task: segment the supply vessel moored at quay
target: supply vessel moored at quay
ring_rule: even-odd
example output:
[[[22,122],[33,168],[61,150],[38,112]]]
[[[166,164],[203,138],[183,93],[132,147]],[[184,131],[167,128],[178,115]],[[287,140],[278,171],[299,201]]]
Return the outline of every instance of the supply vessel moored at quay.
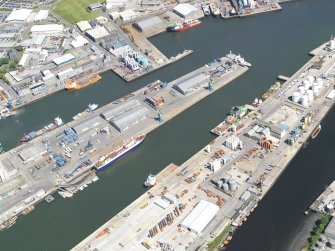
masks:
[[[182,23],[178,22],[174,23],[167,27],[167,31],[172,32],[178,32],[190,29],[197,26],[201,24],[201,21],[197,19],[193,19],[191,20],[186,20],[183,22]]]
[[[85,87],[98,81],[102,79],[103,78],[99,75],[97,74],[93,74],[89,76],[82,79],[75,79],[77,80],[70,79],[66,80],[65,87],[66,90],[77,90]]]

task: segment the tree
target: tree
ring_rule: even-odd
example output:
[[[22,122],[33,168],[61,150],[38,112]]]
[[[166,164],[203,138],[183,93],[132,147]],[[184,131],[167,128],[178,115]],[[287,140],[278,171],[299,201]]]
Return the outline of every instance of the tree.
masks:
[[[20,45],[21,46],[17,46],[15,47],[16,51],[23,51],[23,47]]]
[[[9,63],[9,62],[8,58],[4,57],[5,58],[0,58],[0,66],[4,65]]]

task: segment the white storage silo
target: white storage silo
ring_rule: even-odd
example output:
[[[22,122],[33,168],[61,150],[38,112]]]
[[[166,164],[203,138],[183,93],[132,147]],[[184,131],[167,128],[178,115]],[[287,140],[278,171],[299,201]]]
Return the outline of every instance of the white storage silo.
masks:
[[[311,86],[314,82],[315,78],[312,76],[310,74],[307,78],[310,83]]]
[[[322,79],[320,78],[318,78],[316,82],[318,83],[319,89],[320,91],[321,87],[322,89],[324,84]]]
[[[308,102],[309,100],[309,102],[313,100],[314,95],[312,90],[307,90]]]
[[[308,96],[306,95],[302,95],[301,99],[300,103],[301,101],[301,105],[306,106],[308,105]]]
[[[318,83],[314,83],[312,87],[313,92],[316,96],[319,92],[319,87]]]
[[[309,89],[311,85],[309,81],[308,80],[304,80],[303,83],[302,83],[305,89],[305,90],[309,90]]]
[[[223,183],[222,188],[223,191],[228,192],[229,190],[229,185],[227,183]]]
[[[301,95],[301,93],[299,92],[293,92],[292,97],[292,101],[296,103],[298,103],[300,99]]]
[[[234,191],[237,189],[237,185],[235,180],[231,179],[230,178],[228,182],[229,188],[229,190]]]
[[[305,94],[305,90],[304,86],[299,86],[298,88],[300,93],[303,94]]]

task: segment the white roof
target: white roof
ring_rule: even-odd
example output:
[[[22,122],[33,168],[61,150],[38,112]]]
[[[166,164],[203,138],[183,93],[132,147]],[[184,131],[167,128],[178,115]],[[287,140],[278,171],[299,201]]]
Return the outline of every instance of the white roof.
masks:
[[[97,27],[86,31],[87,34],[96,39],[102,38],[109,35],[108,31],[103,27],[101,26],[99,26]]]
[[[92,29],[92,28],[91,24],[87,21],[81,21],[77,23],[78,28],[82,31],[82,32],[87,30]]]
[[[39,21],[43,20],[47,18],[49,13],[49,10],[41,10],[35,15],[34,20],[35,21]]]
[[[335,90],[332,90],[327,96],[327,98],[332,99],[335,97]]]
[[[89,41],[85,38],[83,36],[79,36],[75,38],[76,39],[71,42],[71,46],[74,46],[72,47],[77,48],[85,45],[89,43]]]
[[[30,16],[32,12],[32,10],[30,9],[19,9],[17,10],[13,10],[11,14],[6,18],[6,22],[22,22],[27,21]]]
[[[69,53],[67,53],[65,54],[60,57],[54,59],[53,61],[56,65],[60,65],[72,60],[74,60],[76,58],[73,54]]]
[[[120,16],[123,20],[127,20],[138,16],[138,14],[132,10],[131,9],[127,9],[129,10],[126,10],[122,12],[120,12]]]
[[[106,9],[112,9],[113,7],[117,7],[125,5],[128,1],[129,0],[106,0]]]
[[[29,56],[29,54],[24,53],[21,58],[19,62],[20,67],[21,66],[24,66]]]
[[[43,32],[47,33],[62,32],[64,28],[64,26],[63,25],[55,24],[46,24],[44,25],[33,25],[31,28],[31,32]]]
[[[202,199],[186,218],[182,221],[181,226],[188,229],[197,234],[201,233],[203,230],[215,216],[220,209],[218,206],[210,202],[203,200]]]
[[[178,4],[174,9],[174,11],[179,13],[184,16],[185,16],[194,11],[197,11],[197,8],[190,4],[186,3],[181,3],[183,4]]]

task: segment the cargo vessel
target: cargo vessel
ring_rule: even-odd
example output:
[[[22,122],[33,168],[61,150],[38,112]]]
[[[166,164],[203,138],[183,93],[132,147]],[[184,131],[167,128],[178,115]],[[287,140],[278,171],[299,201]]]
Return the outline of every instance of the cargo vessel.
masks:
[[[168,25],[167,31],[174,32],[178,32],[190,29],[197,26],[201,24],[201,21],[197,19],[194,19],[190,20],[186,20],[183,22],[182,23],[178,22],[174,23],[169,26]]]
[[[156,185],[157,181],[154,175],[150,174],[149,174],[145,182],[144,183],[145,187],[152,187]]]
[[[131,151],[136,149],[143,141],[144,140],[146,135],[143,134],[136,137],[131,138],[108,154],[100,157],[98,162],[94,166],[97,171],[101,171],[102,170],[124,156]]]
[[[319,124],[313,131],[311,135],[312,140],[313,139],[317,137],[321,129],[321,125]]]
[[[63,125],[63,122],[61,118],[60,117],[56,117],[53,123],[49,124],[43,128],[35,132],[36,131],[33,131],[29,133],[24,135],[25,136],[21,138],[20,142],[23,143],[30,141],[33,139],[38,137],[44,134],[45,133],[49,132]]]
[[[77,90],[85,87],[98,81],[102,79],[101,75],[95,74],[90,75],[90,76],[74,80],[72,79],[67,79],[65,85],[65,89],[68,90]]]

